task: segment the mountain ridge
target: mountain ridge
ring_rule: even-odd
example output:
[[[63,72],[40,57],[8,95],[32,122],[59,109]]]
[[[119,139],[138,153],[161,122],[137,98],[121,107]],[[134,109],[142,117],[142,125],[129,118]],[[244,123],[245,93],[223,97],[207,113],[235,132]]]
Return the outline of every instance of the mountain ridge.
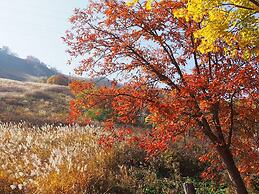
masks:
[[[0,49],[0,78],[4,78],[9,79],[20,81],[31,81],[46,77],[50,77],[51,76],[59,73],[57,70],[50,68],[45,64],[41,62],[36,58],[31,56],[24,59],[18,57],[14,55],[4,52]]]

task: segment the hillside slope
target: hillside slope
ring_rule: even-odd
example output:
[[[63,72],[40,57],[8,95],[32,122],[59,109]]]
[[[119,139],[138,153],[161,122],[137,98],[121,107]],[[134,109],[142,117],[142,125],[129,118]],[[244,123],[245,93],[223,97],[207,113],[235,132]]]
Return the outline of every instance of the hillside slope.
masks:
[[[57,74],[57,71],[54,70],[47,67],[46,65],[35,58],[31,57],[32,58],[22,59],[20,58],[0,51],[0,78],[4,78],[16,80],[21,81],[32,81],[41,77],[48,77],[52,75]]]
[[[38,124],[40,125],[45,123],[54,124],[62,123],[65,124],[68,122],[69,108],[69,104],[71,97],[71,95],[68,87],[56,85],[52,85],[40,83],[24,82],[17,81],[5,79],[0,79],[0,121],[7,122],[18,122],[22,120],[27,121],[33,124]]]

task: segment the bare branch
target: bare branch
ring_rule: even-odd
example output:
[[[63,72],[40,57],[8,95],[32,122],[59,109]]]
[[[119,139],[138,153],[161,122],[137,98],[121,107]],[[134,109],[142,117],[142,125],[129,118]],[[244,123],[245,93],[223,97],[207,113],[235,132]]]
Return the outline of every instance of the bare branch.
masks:
[[[231,3],[224,3],[221,5],[226,6],[232,6],[243,9],[251,10],[255,11],[253,10],[257,10],[257,9],[249,7],[246,7],[244,6]]]

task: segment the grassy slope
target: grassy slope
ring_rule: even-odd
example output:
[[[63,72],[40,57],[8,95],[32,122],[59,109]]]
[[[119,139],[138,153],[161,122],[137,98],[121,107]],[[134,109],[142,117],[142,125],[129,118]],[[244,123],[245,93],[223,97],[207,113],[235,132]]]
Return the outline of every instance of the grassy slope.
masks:
[[[56,85],[52,85],[40,83],[24,82],[16,81],[5,79],[0,79],[0,121],[7,122],[17,122],[22,120],[27,121],[33,124],[38,124],[51,123],[55,124],[60,123],[67,123],[67,121],[69,110],[69,102],[71,98],[71,95],[68,87]]]

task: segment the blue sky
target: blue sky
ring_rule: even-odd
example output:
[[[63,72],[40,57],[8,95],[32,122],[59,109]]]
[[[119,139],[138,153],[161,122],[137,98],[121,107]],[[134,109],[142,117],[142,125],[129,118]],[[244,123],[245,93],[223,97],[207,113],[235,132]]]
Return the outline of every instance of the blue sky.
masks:
[[[73,68],[66,64],[68,56],[65,52],[66,46],[60,38],[65,35],[65,31],[69,28],[68,18],[72,15],[74,8],[82,8],[87,6],[88,0],[0,0],[0,47],[4,46],[8,46],[13,52],[17,53],[19,57],[24,58],[29,55],[35,56],[43,62],[51,66],[56,68],[63,73],[69,74],[69,73],[73,74]]]

